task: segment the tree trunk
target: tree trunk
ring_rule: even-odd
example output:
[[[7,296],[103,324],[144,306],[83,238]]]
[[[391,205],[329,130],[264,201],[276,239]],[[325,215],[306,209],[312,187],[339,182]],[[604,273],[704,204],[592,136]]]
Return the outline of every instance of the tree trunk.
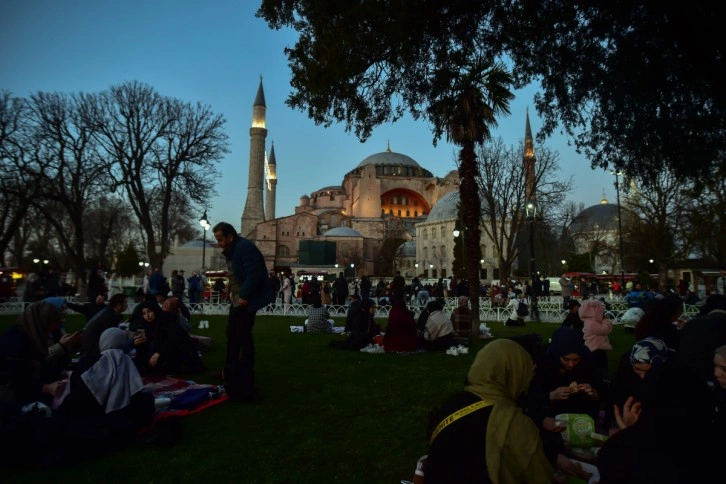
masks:
[[[467,281],[469,285],[469,294],[471,306],[472,339],[478,339],[479,331],[479,295],[480,291],[479,270],[479,262],[478,258],[480,241],[480,233],[481,203],[476,180],[477,174],[477,166],[473,142],[467,142],[460,151],[460,160],[459,173],[461,181],[460,190],[460,206],[462,211],[463,223],[464,241],[466,252],[465,258]]]

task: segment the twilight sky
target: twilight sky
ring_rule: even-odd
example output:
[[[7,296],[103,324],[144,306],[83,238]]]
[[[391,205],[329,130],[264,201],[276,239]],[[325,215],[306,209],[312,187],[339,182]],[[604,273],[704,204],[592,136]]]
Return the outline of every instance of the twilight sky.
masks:
[[[290,72],[282,49],[296,41],[294,32],[269,30],[264,21],[254,16],[259,0],[216,0],[212,2],[185,0],[1,0],[0,5],[0,88],[23,98],[36,91],[61,92],[97,92],[127,81],[137,80],[153,87],[161,94],[189,102],[206,104],[226,118],[231,151],[218,166],[221,174],[216,187],[218,195],[209,201],[209,218],[212,224],[224,220],[238,227],[246,197],[252,105],[262,75],[267,107],[267,151],[274,140],[277,167],[277,217],[292,214],[300,196],[330,185],[340,185],[344,175],[366,157],[385,150],[389,141],[392,151],[408,155],[439,177],[454,169],[455,148],[442,140],[434,149],[429,125],[407,119],[377,128],[364,144],[338,124],[327,129],[314,124],[304,113],[292,110],[283,103],[290,92]],[[598,204],[604,192],[610,202],[615,204],[614,178],[602,170],[592,170],[588,161],[568,146],[565,137],[551,137],[545,144],[558,152],[562,177],[574,176],[575,187],[569,198],[588,206]],[[501,137],[507,145],[519,145],[525,133],[525,114],[528,106],[533,133],[542,126],[532,103],[533,89],[521,90],[511,105],[511,115],[500,120],[492,136]]]

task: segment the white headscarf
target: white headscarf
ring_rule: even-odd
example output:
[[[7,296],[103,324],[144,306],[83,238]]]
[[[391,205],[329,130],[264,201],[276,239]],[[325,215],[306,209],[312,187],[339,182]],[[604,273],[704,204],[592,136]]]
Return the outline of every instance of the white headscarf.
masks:
[[[132,396],[143,389],[143,382],[131,358],[122,349],[129,343],[125,331],[118,328],[109,328],[102,333],[99,342],[99,347],[101,351],[101,357],[95,364],[80,376],[100,405],[104,406],[107,414],[125,407],[129,404]]]

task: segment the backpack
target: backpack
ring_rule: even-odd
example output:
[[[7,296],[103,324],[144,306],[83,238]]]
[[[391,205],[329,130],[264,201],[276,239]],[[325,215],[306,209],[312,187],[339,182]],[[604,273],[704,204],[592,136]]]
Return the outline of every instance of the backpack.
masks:
[[[518,305],[517,311],[517,315],[522,316],[527,316],[529,313],[527,305],[524,301],[520,301]]]

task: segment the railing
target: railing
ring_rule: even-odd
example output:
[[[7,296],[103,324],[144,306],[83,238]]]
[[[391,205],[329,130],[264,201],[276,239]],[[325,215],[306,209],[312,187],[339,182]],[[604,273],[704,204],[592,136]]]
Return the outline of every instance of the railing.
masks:
[[[540,322],[561,323],[568,313],[562,308],[562,298],[557,296],[538,299],[539,317]],[[309,305],[300,303],[285,304],[278,298],[275,303],[267,306],[258,311],[258,315],[266,315],[300,317],[306,317]],[[479,320],[484,321],[493,321],[502,322],[507,320],[515,309],[510,306],[492,306],[490,298],[480,298]],[[206,302],[204,303],[187,303],[192,315],[226,315],[229,311],[229,302]],[[621,318],[628,308],[628,304],[620,300],[611,300],[605,299],[609,306],[606,315],[614,324],[621,324]],[[21,314],[29,303],[20,301],[0,303],[0,315]],[[331,317],[345,317],[349,308],[347,305],[326,305]],[[685,319],[691,319],[697,316],[700,310],[701,305],[689,305],[683,304]],[[458,304],[456,297],[445,298],[444,312],[449,315]],[[382,318],[387,318],[391,307],[387,305],[376,305],[375,317]],[[408,307],[418,317],[423,307],[410,303]],[[130,302],[125,314],[131,314],[137,303]],[[531,310],[527,320],[532,320]]]

